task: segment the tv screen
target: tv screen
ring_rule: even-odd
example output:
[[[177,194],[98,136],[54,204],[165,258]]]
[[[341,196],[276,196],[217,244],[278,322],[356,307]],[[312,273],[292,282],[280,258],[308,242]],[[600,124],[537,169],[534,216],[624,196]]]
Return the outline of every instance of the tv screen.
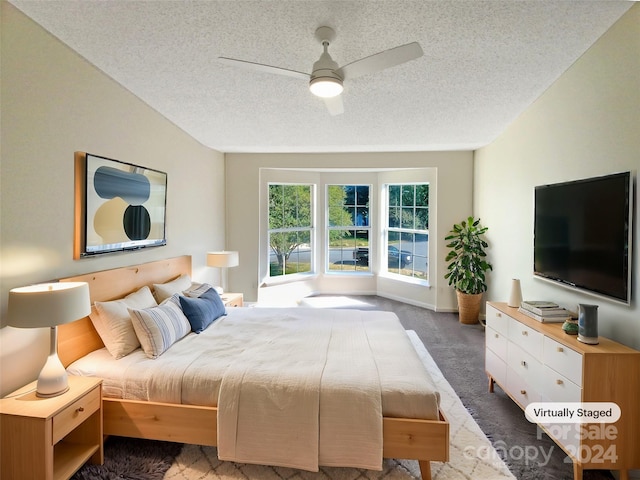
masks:
[[[146,247],[166,245],[165,222],[167,176],[164,172],[78,151],[76,155],[77,208],[80,212],[77,222],[79,229],[77,236],[80,241],[79,257],[111,252],[139,249]]]
[[[630,171],[605,176],[535,187],[534,244],[534,275],[621,302],[630,304],[631,267],[632,177]]]

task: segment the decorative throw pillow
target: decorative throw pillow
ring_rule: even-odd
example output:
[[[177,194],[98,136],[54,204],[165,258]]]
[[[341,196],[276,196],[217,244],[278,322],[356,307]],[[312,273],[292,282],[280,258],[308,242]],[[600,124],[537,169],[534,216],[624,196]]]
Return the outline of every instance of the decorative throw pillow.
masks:
[[[205,283],[192,283],[189,289],[184,291],[183,294],[188,297],[196,298],[199,297],[213,287],[209,284]]]
[[[129,309],[129,313],[135,330],[143,350],[148,358],[156,358],[163,353],[173,344],[188,334],[191,329],[189,322],[180,308],[177,293],[160,305],[155,307],[144,309]]]
[[[91,320],[107,349],[114,358],[120,359],[141,346],[134,330],[128,310],[129,307],[140,309],[152,307],[158,305],[149,288],[146,286],[122,299],[105,302],[96,302],[90,315]]]
[[[198,334],[208,327],[212,323],[221,316],[226,315],[226,310],[223,303],[218,294],[213,288],[210,288],[199,296],[194,298],[183,296],[179,297],[181,307],[191,326],[191,330]]]
[[[191,287],[192,283],[189,275],[184,274],[173,280],[162,284],[153,284],[155,297],[158,303],[161,303],[170,297],[174,294],[183,292]]]

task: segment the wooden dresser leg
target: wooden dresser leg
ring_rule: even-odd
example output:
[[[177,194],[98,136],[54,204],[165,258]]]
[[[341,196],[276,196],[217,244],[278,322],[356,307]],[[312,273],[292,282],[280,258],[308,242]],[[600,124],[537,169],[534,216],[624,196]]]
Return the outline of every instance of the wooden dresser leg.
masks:
[[[629,471],[625,469],[621,469],[620,471],[619,469],[619,480],[629,480]]]
[[[488,378],[489,381],[488,388],[489,393],[494,393],[494,381],[492,377],[490,375]]]
[[[422,480],[431,480],[431,476],[430,461],[419,461],[419,464],[421,475]]]
[[[582,480],[583,478],[583,469],[580,463],[575,461],[574,460],[573,466],[574,476],[574,480]]]

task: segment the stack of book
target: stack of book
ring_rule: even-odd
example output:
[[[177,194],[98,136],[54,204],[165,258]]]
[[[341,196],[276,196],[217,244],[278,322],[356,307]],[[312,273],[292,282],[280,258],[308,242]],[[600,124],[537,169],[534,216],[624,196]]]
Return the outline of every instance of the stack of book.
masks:
[[[563,322],[569,318],[571,318],[571,313],[554,302],[546,301],[522,301],[518,311],[532,318],[541,322]]]

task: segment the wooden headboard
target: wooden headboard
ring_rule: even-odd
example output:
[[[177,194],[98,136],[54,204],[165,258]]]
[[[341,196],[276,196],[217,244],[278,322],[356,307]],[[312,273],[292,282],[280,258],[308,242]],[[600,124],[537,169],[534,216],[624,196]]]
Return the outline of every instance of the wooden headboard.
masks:
[[[121,298],[133,292],[146,285],[152,288],[152,284],[164,283],[177,277],[182,274],[192,274],[191,256],[182,256],[173,258],[131,266],[123,267],[60,279],[63,282],[85,282],[89,284],[91,302],[100,301],[108,301]],[[85,317],[79,320],[58,327],[58,354],[65,367],[85,355],[104,346],[89,317]]]

